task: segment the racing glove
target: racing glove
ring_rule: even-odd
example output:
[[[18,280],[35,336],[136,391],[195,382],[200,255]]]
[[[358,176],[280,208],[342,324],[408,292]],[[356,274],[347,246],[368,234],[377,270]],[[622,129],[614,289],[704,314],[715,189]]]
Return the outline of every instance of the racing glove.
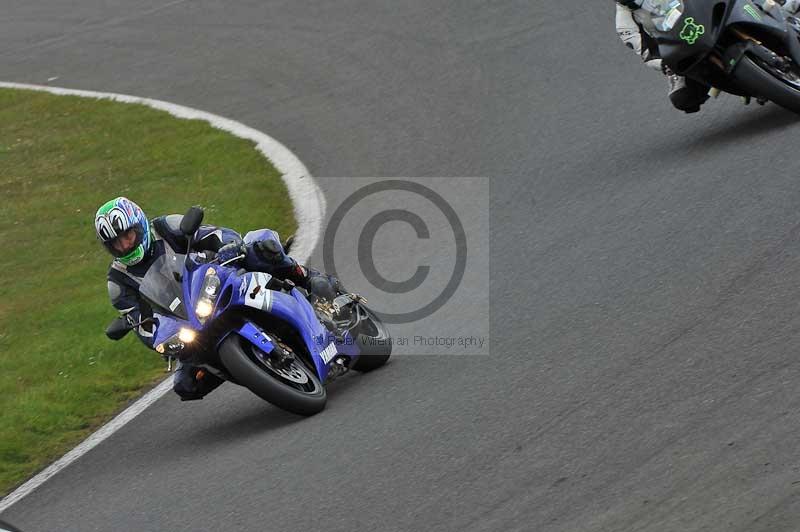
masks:
[[[268,239],[254,243],[253,248],[260,259],[270,264],[278,264],[283,262],[284,254],[280,245],[274,240]]]

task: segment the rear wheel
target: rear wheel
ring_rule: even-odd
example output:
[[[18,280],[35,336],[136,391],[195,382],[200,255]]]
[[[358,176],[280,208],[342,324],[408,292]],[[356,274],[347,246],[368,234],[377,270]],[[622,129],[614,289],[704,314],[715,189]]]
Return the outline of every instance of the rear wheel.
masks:
[[[784,70],[776,67],[759,58],[748,54],[741,59],[731,75],[734,80],[747,92],[754,96],[764,98],[773,102],[778,105],[794,112],[800,114],[800,70],[793,62]]]
[[[368,372],[384,365],[388,360],[391,354],[392,348],[392,339],[386,327],[375,314],[364,305],[360,304],[361,311],[367,314],[368,318],[359,325],[357,330],[356,341],[359,346],[361,354],[353,365],[352,369],[362,372]]]
[[[220,359],[236,381],[249,389],[263,399],[280,408],[296,414],[308,416],[315,414],[324,409],[327,399],[326,391],[313,370],[309,368],[298,357],[287,364],[277,365],[269,355],[245,340],[237,334],[233,334],[223,342],[219,350]],[[286,349],[291,349],[271,334],[275,341],[280,343]]]

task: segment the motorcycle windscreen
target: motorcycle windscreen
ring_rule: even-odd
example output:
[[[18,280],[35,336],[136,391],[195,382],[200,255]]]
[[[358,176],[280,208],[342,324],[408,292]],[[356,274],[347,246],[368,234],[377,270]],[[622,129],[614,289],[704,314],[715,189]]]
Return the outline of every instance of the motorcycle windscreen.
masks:
[[[165,253],[156,259],[147,272],[139,288],[140,293],[154,308],[167,315],[171,314],[183,320],[188,320],[188,316],[183,299],[181,279],[183,274],[184,255],[175,253],[165,246]]]

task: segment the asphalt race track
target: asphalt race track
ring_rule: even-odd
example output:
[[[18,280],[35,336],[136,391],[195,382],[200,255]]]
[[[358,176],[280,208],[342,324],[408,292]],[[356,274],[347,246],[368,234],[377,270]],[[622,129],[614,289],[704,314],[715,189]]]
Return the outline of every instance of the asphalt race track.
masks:
[[[281,140],[303,160],[315,176],[482,176],[491,178],[489,247],[473,252],[473,283],[485,279],[491,299],[491,356],[399,356],[381,371],[333,383],[327,411],[311,419],[296,419],[229,385],[197,404],[181,404],[171,394],[1,516],[25,531],[373,530],[632,531],[775,531],[800,529],[800,369],[796,346],[800,333],[800,165],[795,160],[798,119],[772,105],[745,107],[732,96],[709,102],[699,115],[681,116],[666,101],[666,83],[617,42],[611,2],[540,2],[501,0],[402,1],[108,0],[5,2],[0,20],[0,76],[3,80],[54,85],[139,95],[195,107],[244,122]],[[473,320],[486,319],[486,308],[463,301],[457,313],[433,314],[425,326],[458,325],[468,335]],[[385,278],[406,280],[416,267],[403,249],[377,264]],[[331,207],[349,193],[339,180],[319,179]],[[342,258],[336,265],[343,279],[357,277],[358,261]],[[396,231],[413,240],[413,232],[398,222],[381,230]],[[431,271],[432,282],[450,273]]]

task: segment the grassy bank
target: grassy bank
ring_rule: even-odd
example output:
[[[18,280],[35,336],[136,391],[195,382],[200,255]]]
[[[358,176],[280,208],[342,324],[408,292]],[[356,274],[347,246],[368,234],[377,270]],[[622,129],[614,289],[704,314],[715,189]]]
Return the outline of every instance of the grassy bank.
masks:
[[[104,202],[122,194],[139,203],[149,216],[181,212],[194,203],[206,207],[206,222],[245,231],[269,226],[288,236],[295,228],[289,198],[276,170],[254,148],[252,143],[215,129],[204,122],[180,120],[144,106],[26,91],[0,89],[0,243],[0,392],[0,494],[4,494],[71,448],[156,381],[164,378],[162,360],[131,335],[118,343],[108,341],[102,331],[116,314],[108,301],[105,277],[110,258],[94,238],[93,213]]]

